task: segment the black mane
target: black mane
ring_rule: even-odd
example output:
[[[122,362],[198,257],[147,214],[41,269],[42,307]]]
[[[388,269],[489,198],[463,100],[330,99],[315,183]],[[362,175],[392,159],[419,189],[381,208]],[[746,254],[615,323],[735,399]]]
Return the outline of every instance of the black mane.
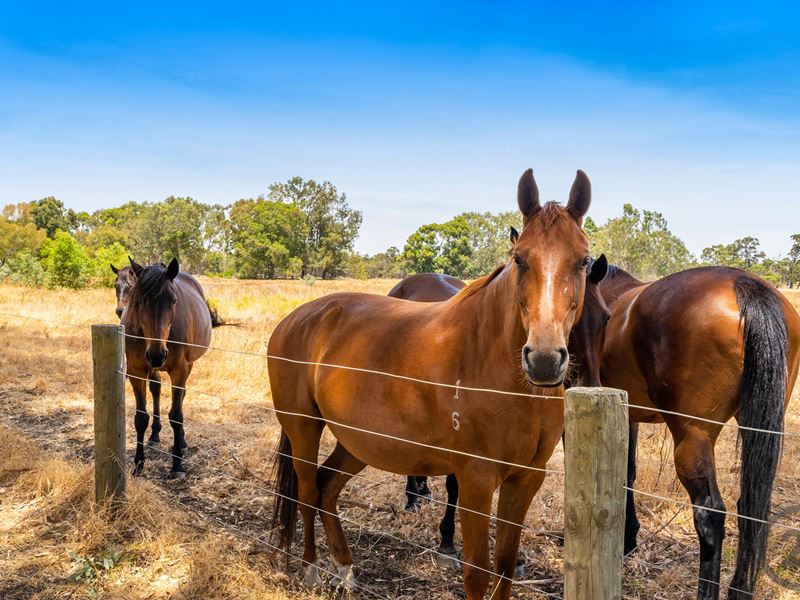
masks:
[[[154,264],[146,267],[142,270],[133,289],[133,293],[146,300],[151,300],[159,297],[165,292],[168,284],[171,280],[167,276],[167,268],[160,264]]]

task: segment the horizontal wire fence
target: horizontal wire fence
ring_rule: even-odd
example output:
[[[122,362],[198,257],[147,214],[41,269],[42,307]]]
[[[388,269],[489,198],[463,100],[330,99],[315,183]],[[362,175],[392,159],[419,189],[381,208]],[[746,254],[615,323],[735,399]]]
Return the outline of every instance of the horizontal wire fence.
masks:
[[[346,370],[387,377],[419,384],[451,389],[457,392],[466,391],[535,399],[562,400],[564,396],[556,395],[547,395],[479,387],[433,381],[401,374],[346,365],[296,359],[259,352],[231,349],[158,338],[151,338],[121,332],[125,337],[142,340],[161,341],[168,343],[202,348],[208,350],[238,355],[259,357],[294,364]],[[347,424],[328,421],[321,417],[288,411],[284,411],[265,405],[252,403],[191,388],[192,392],[218,399],[224,403],[228,402],[266,410],[273,413],[314,419],[352,430],[430,449],[457,454],[500,464],[511,467],[539,471],[563,476],[563,471],[519,464],[470,453],[427,444],[393,435],[352,426]],[[719,421],[695,415],[651,407],[625,403],[627,408],[642,410],[739,429],[771,434],[789,438],[800,438],[800,433],[768,430],[742,426],[737,423]],[[757,522],[791,531],[800,532],[800,528],[780,523],[763,520],[729,511],[695,505],[689,502],[623,486],[626,490],[663,501],[670,502],[683,507],[719,513]],[[88,326],[17,314],[0,312],[0,316],[37,321],[54,325],[83,329]],[[174,386],[170,383],[120,372],[130,378],[167,384],[178,389],[188,390],[184,387]],[[474,511],[469,511],[493,519],[520,526],[520,524],[507,521],[496,516]],[[536,534],[549,533],[534,529],[522,524],[521,527]],[[625,558],[650,565],[633,554]],[[356,474],[356,477],[377,483],[377,480]],[[394,538],[417,546],[422,547],[409,539]],[[174,455],[151,447],[150,449],[170,456]],[[555,596],[542,590],[535,590],[540,594]],[[422,548],[427,552],[437,553],[429,548]],[[279,493],[269,490],[273,495],[282,496]],[[323,465],[318,466],[322,468],[337,470]],[[487,571],[475,565],[469,565],[480,570]],[[446,506],[448,502],[434,501]],[[220,476],[230,476],[219,471]],[[733,590],[751,595],[743,590]],[[272,455],[282,454],[273,450]],[[369,527],[356,522],[360,526],[370,529]],[[486,571],[498,577],[504,576]],[[379,531],[381,535],[393,536]],[[333,572],[328,574],[337,577]],[[716,585],[722,584],[708,581]]]

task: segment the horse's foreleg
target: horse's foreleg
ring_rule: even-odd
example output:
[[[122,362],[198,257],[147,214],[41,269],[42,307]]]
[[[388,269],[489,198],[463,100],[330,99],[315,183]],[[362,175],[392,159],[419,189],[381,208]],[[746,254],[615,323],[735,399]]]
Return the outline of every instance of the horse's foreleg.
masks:
[[[174,436],[172,451],[173,464],[170,473],[170,477],[176,479],[184,479],[186,472],[183,463],[183,450],[185,443],[182,406],[185,395],[185,386],[192,369],[191,362],[185,366],[172,369],[169,373],[172,385],[172,401],[169,416]]]
[[[458,483],[455,475],[451,474],[446,477],[447,504],[439,529],[441,536],[440,544],[438,550],[440,554],[437,558],[437,562],[443,567],[446,561],[451,563],[445,566],[452,566],[457,569],[460,566],[458,562],[456,549],[454,545],[455,523],[455,516],[458,497]]]
[[[492,593],[492,598],[505,599],[510,598],[512,581],[518,566],[518,556],[521,531],[525,516],[532,500],[544,480],[545,473],[538,471],[527,471],[504,481],[500,488],[498,503],[497,538],[495,549],[495,568],[496,576],[494,589]]]
[[[136,448],[134,458],[134,464],[133,475],[141,475],[144,467],[144,437],[149,421],[149,416],[146,409],[146,382],[138,378],[138,373],[136,378],[132,377],[129,378],[134,393],[136,406],[136,412],[134,418],[137,440]]]
[[[634,500],[634,492],[630,489],[626,492],[626,506],[624,540],[624,555],[631,552],[637,547],[637,535],[640,528],[640,524],[636,512]],[[627,487],[633,489],[636,478],[636,463],[638,431],[639,423],[630,423],[629,428],[629,438],[627,472]]]
[[[468,600],[476,600],[483,599],[489,585],[490,576],[489,547],[489,525],[492,495],[497,484],[492,476],[480,472],[481,465],[470,465],[459,473],[460,516],[464,549],[464,587]]]
[[[153,402],[153,418],[151,430],[151,434],[148,440],[148,445],[156,445],[160,443],[160,432],[162,428],[160,416],[160,406],[161,386],[160,375],[158,371],[152,370],[148,376],[148,384]]]
[[[349,547],[338,515],[337,500],[342,489],[351,478],[365,468],[365,464],[351,454],[338,442],[333,452],[318,470],[317,481],[319,492],[319,499],[320,517],[327,534],[333,563],[343,586],[348,589],[352,587],[352,568],[353,562],[352,553]]]
[[[701,600],[716,600],[719,596],[720,588],[719,583],[722,545],[724,534],[725,513],[717,512],[726,510],[717,485],[712,440],[717,438],[704,431],[691,430],[695,433],[675,439],[675,463],[678,476],[689,494],[692,504],[702,508],[694,508],[694,522],[700,545],[700,561],[698,591],[697,597]]]

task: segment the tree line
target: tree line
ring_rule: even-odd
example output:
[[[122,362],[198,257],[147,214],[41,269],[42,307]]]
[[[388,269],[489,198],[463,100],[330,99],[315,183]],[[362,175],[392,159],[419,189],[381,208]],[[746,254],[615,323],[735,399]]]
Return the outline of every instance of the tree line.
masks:
[[[176,256],[184,270],[198,274],[258,279],[289,278],[399,278],[422,272],[441,272],[467,280],[492,271],[510,251],[509,228],[522,228],[517,211],[494,213],[465,212],[445,222],[424,224],[409,236],[403,248],[392,247],[371,257],[352,250],[363,216],[348,205],[345,194],[340,194],[333,184],[296,177],[270,186],[267,195],[239,200],[227,205],[205,204],[188,197],[170,197],[160,202],[132,202],[91,212],[74,212],[54,197],[8,205],[0,212],[0,278],[27,284],[79,288],[95,285],[112,285],[114,278],[108,264],[125,265],[129,254],[142,263],[168,261]],[[680,238],[671,232],[663,215],[624,204],[622,214],[599,225],[589,218],[584,222],[594,256],[604,252],[610,260],[642,279],[651,279],[700,264],[728,265],[750,270],[779,286],[794,287],[800,284],[800,234],[792,235],[787,255],[771,259],[760,249],[759,239],[748,237],[704,249],[699,256],[693,256]]]

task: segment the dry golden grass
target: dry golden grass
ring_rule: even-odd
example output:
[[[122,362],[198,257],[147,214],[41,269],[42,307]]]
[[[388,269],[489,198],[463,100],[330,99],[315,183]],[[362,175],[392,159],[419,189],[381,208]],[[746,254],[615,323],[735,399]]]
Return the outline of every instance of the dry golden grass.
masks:
[[[45,291],[0,284],[0,311],[78,325],[74,327],[0,316],[0,420],[0,566],[6,575],[0,582],[1,598],[85,598],[92,587],[65,579],[75,563],[69,555],[101,557],[114,550],[123,551],[119,563],[99,578],[96,589],[105,598],[258,598],[309,597],[295,588],[296,562],[291,578],[278,574],[280,563],[264,543],[273,499],[266,484],[278,429],[270,404],[265,359],[211,351],[197,363],[189,382],[186,409],[189,478],[177,483],[165,478],[170,465],[159,450],[149,451],[145,478],[130,483],[131,509],[115,516],[92,507],[92,441],[90,323],[115,322],[113,290]],[[358,582],[394,598],[460,598],[454,573],[438,570],[422,549],[436,546],[441,506],[429,503],[419,514],[404,514],[403,478],[368,469],[344,491],[341,508],[355,557]],[[203,279],[205,289],[223,317],[241,326],[215,329],[213,346],[263,353],[273,327],[297,305],[330,292],[351,290],[385,294],[395,281],[257,282]],[[641,496],[637,502],[642,522],[640,550],[625,564],[625,597],[667,599],[694,597],[697,545],[689,509]],[[514,587],[517,598],[539,598],[542,591],[560,595],[561,549],[556,538],[534,532],[560,529],[563,516],[562,480],[549,476],[530,509],[523,538],[528,578],[554,581],[540,585]],[[685,501],[685,492],[677,482],[671,460],[672,441],[662,425],[641,426],[638,488]],[[792,504],[800,497],[800,440],[788,439],[776,488],[776,507]],[[727,506],[734,511],[738,482],[735,429],[727,428],[718,446],[719,478]],[[736,524],[728,518],[723,581],[730,579],[735,551]],[[777,565],[797,540],[775,530],[769,554]],[[787,417],[787,429],[800,433],[800,406],[797,389]],[[764,577],[762,597],[784,599],[794,597]],[[128,449],[133,449],[132,398],[128,390]],[[172,436],[165,422],[161,452],[168,451]],[[433,482],[435,498],[445,499],[443,480]],[[563,458],[559,447],[550,463],[558,469]],[[800,515],[788,515],[783,521],[800,527]],[[319,530],[320,554],[327,561],[324,537]],[[800,309],[800,291],[786,293]],[[326,436],[323,452],[331,448],[331,439]]]

